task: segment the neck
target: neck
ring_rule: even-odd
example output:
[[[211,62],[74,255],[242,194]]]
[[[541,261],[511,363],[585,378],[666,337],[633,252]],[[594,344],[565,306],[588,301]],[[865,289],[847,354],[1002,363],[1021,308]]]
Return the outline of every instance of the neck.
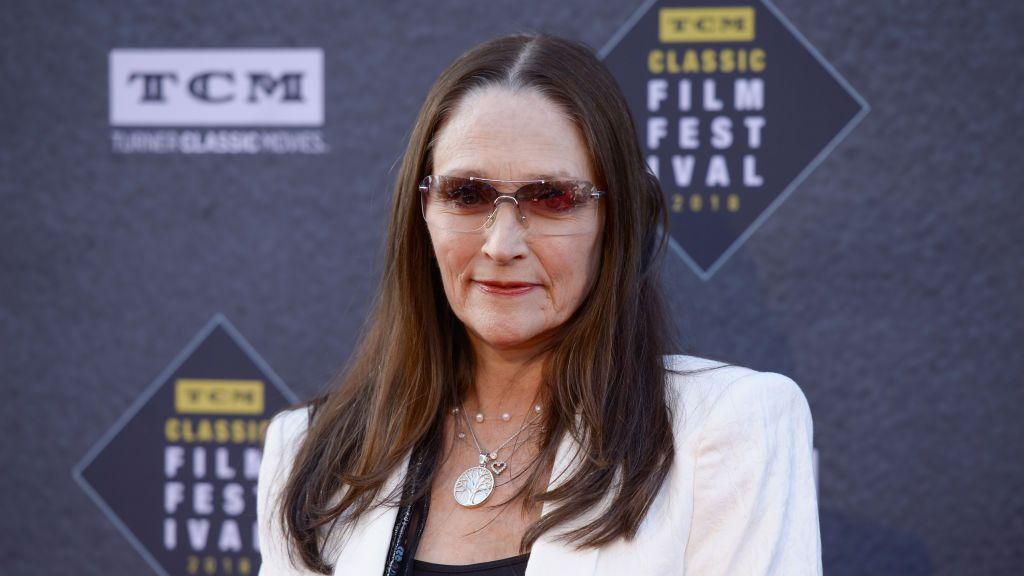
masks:
[[[503,412],[518,414],[525,414],[539,398],[538,394],[542,379],[543,356],[538,356],[535,350],[520,350],[496,349],[472,337],[476,366],[475,380],[467,400],[475,404],[476,409],[490,415],[496,415]]]

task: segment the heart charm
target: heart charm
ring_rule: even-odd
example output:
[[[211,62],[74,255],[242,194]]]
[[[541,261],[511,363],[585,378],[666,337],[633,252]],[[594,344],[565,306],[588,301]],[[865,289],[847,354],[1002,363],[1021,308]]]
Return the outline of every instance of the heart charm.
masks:
[[[495,475],[499,475],[506,469],[508,465],[506,461],[493,460],[489,465],[490,469]]]

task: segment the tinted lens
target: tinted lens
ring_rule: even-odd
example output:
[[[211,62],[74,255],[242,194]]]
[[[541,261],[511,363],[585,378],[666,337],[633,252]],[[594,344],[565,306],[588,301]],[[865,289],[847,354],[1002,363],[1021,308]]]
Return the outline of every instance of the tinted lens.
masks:
[[[521,189],[517,196],[528,205],[530,212],[546,216],[553,216],[566,215],[578,205],[578,192],[573,182],[554,181],[528,185]]]
[[[432,199],[445,209],[463,213],[472,213],[489,212],[493,207],[493,203],[497,194],[493,188],[487,183],[467,178],[442,176],[436,178],[436,183],[431,187]]]
[[[490,184],[474,179],[450,176],[428,176],[421,185],[423,215],[429,224],[443,229],[464,232],[476,231],[483,227],[486,216],[493,211],[494,201],[499,194]]]

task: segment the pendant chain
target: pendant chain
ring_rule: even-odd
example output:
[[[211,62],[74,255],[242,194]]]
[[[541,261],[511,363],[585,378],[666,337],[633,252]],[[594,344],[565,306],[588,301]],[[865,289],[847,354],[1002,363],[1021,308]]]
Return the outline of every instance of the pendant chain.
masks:
[[[470,421],[466,415],[464,407],[460,404],[458,411],[461,415],[464,423],[469,430],[474,443],[481,456],[485,456],[490,459],[496,459],[498,452],[506,446],[523,432],[531,422],[531,418],[529,414],[527,415],[519,429],[493,451],[487,451],[483,449],[474,430]]]

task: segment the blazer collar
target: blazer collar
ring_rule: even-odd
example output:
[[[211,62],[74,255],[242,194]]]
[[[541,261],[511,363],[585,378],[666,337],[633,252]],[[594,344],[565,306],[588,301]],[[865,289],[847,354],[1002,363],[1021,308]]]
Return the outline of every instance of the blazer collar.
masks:
[[[380,506],[365,515],[352,527],[341,545],[337,548],[334,575],[382,575],[398,508],[389,506]],[[556,541],[561,531],[557,529],[541,536],[533,545],[526,572],[527,576],[534,576],[561,573],[577,575],[590,575],[595,572],[598,552],[595,548],[576,549],[573,545]],[[570,434],[565,433],[560,441],[548,486],[554,487],[568,479],[579,464],[581,447]],[[402,465],[398,466],[386,483],[380,494],[390,494],[404,481],[410,455],[407,455]],[[594,518],[604,506],[599,506],[561,530],[565,530],[583,524]],[[547,514],[552,508],[552,503],[545,503],[542,513]]]

